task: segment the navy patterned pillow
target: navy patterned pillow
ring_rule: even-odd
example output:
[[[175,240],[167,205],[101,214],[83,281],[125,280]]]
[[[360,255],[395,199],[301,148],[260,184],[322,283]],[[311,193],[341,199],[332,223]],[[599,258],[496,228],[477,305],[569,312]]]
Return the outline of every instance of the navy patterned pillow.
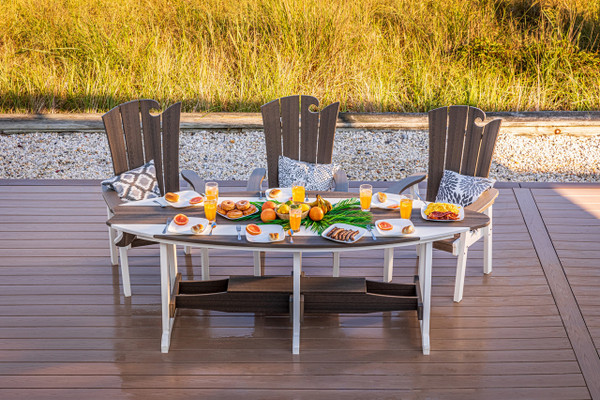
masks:
[[[303,182],[306,190],[325,191],[330,191],[334,189],[335,183],[333,178],[335,173],[340,167],[335,164],[318,164],[305,162],[292,159],[284,156],[280,156],[278,162],[278,178],[280,187],[291,187],[294,182]]]
[[[141,200],[151,198],[160,197],[160,193],[156,176],[154,161],[152,160],[142,166],[126,172],[102,182],[102,185],[107,186],[116,191],[119,196],[122,200],[131,201]]]
[[[470,176],[462,175],[450,170],[444,170],[437,196],[436,197],[436,202],[451,203],[466,206],[472,203],[485,191],[493,187],[495,181],[494,179]]]

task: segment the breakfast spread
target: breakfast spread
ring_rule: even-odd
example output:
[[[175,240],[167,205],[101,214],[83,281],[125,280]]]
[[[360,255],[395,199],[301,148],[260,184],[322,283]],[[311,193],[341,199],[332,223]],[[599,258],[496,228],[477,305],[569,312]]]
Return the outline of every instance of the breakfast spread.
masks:
[[[269,192],[268,196],[271,198],[277,198],[281,193],[281,189],[273,189]]]
[[[458,220],[460,212],[459,207],[453,204],[447,203],[430,203],[424,211],[424,213],[429,219],[438,220]]]

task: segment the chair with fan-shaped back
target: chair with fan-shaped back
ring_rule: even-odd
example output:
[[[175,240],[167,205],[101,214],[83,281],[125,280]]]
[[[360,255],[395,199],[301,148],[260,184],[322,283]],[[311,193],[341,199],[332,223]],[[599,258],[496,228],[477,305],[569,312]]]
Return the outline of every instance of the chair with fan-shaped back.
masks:
[[[180,186],[179,175],[179,134],[181,103],[176,103],[159,115],[153,115],[149,112],[160,107],[157,101],[148,99],[131,101],[117,106],[102,116],[108,140],[115,175],[134,169],[154,160],[158,186],[162,196],[166,193],[179,191]],[[155,243],[140,239],[131,234],[123,233],[120,240],[116,243],[119,232],[109,227],[111,264],[118,265],[117,248],[119,256],[125,296],[131,296],[127,254],[129,248],[142,246]],[[103,197],[107,205],[109,219],[112,215],[115,207],[123,203],[116,192],[103,186]],[[182,176],[196,190],[203,190],[203,181],[192,171],[181,171]]]

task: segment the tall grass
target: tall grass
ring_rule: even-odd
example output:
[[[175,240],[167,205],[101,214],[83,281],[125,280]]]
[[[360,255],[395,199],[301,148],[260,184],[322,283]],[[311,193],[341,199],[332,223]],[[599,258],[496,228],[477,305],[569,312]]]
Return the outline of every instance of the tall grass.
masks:
[[[260,105],[279,96],[301,93],[315,95],[325,104],[340,100],[344,111],[424,111],[445,104],[472,104],[487,110],[583,110],[600,108],[600,1],[590,0],[338,0],[53,0],[4,0],[0,9],[0,112],[23,112],[104,111],[121,102],[137,98],[155,98],[164,105],[183,100],[185,111],[257,111]]]

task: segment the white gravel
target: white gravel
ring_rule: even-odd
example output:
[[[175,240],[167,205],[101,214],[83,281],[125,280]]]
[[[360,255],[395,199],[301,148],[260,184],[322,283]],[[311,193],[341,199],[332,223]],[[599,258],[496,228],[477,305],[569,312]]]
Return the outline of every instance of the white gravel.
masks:
[[[91,133],[35,133],[0,135],[0,179],[103,179],[112,176],[112,165],[107,141],[104,132]],[[520,136],[504,133],[499,136],[490,175],[500,181],[600,182],[600,135],[587,137],[575,136]],[[427,170],[427,133],[423,131],[386,131],[338,130],[334,152],[334,162],[341,165],[351,180],[396,180],[414,172],[423,172]],[[220,180],[246,180],[253,168],[266,166],[264,137],[261,131],[245,130],[240,132],[222,132],[208,131],[186,132],[181,134],[180,168],[196,170],[203,177]]]

